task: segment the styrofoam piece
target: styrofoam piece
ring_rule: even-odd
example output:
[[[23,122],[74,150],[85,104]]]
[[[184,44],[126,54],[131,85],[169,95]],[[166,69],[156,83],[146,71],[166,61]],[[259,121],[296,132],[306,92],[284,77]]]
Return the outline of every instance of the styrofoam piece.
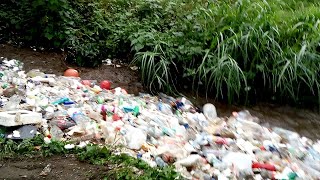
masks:
[[[0,125],[9,127],[10,126],[15,126],[29,124],[38,124],[42,122],[42,114],[33,112],[32,111],[22,110],[19,110],[15,111],[10,111],[0,112]]]

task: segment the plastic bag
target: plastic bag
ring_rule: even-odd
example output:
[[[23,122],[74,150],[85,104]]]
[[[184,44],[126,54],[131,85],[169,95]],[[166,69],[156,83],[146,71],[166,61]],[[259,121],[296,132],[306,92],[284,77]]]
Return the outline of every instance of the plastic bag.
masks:
[[[141,130],[137,128],[132,128],[134,127],[130,128],[129,128],[125,136],[126,141],[127,143],[127,147],[130,149],[139,150],[144,143],[146,142],[147,138],[146,134]]]
[[[248,175],[253,174],[252,167],[252,160],[251,156],[248,155],[243,153],[237,152],[230,152],[224,157],[223,158],[222,162],[226,163],[230,166],[234,166],[234,172],[238,177],[241,175]]]

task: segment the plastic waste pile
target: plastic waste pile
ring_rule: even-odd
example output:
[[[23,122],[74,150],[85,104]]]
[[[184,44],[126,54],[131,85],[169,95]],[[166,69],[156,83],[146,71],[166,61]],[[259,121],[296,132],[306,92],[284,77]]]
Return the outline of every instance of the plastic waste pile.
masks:
[[[294,132],[277,127],[269,128],[260,125],[258,119],[254,117],[247,111],[234,112],[230,117],[218,117],[214,104],[205,104],[201,112],[185,98],[174,98],[160,93],[157,97],[142,93],[138,96],[129,95],[124,89],[116,88],[111,90],[103,89],[94,83],[87,83],[83,84],[80,78],[57,76],[48,74],[35,70],[25,73],[22,69],[22,63],[16,60],[1,59],[0,76],[1,111],[5,113],[20,110],[28,111],[32,117],[40,114],[41,119],[39,123],[29,122],[25,114],[16,112],[12,119],[15,123],[22,122],[18,125],[36,124],[39,132],[44,134],[46,143],[50,143],[53,140],[65,141],[72,140],[76,144],[68,144],[65,148],[83,147],[90,143],[99,143],[111,145],[124,145],[128,148],[122,152],[143,160],[153,167],[175,166],[176,170],[186,179],[215,179],[219,180],[236,179],[320,179],[320,141],[313,141]],[[8,135],[2,135],[8,138],[17,137],[20,131],[16,130]],[[0,122],[1,127],[7,128],[5,123]]]

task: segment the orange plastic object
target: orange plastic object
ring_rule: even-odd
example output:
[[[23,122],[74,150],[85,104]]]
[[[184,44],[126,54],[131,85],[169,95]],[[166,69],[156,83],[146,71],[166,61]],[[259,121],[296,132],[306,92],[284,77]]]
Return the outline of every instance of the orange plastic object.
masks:
[[[67,69],[64,73],[64,76],[71,77],[79,77],[79,72],[77,70],[73,69],[69,68],[71,69]]]

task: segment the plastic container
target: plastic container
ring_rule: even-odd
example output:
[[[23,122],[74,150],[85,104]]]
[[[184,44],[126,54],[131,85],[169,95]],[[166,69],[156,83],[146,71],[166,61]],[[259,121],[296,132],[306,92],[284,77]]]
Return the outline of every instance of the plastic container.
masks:
[[[83,129],[85,130],[88,129],[88,125],[89,125],[91,120],[89,120],[91,119],[82,113],[80,112],[76,112],[78,113],[74,113],[72,116],[73,121],[79,126]]]
[[[248,155],[243,153],[237,152],[229,152],[224,158],[223,156],[222,162],[223,162],[229,165],[229,167],[233,166],[235,171],[234,173],[237,174],[245,175],[249,175],[253,174],[252,167],[252,160],[251,156]]]
[[[9,98],[8,103],[7,101],[3,108],[4,112],[5,111],[17,110],[18,109],[18,105],[19,105],[21,101],[21,97],[17,95],[13,95],[13,96]]]
[[[158,107],[159,111],[167,115],[173,115],[172,109],[170,105],[165,103],[160,102],[158,105]]]
[[[156,157],[155,160],[156,163],[158,167],[164,167],[169,165],[163,161],[160,157]]]
[[[200,155],[194,154],[196,155],[191,155],[187,157],[176,162],[176,164],[186,167],[190,167],[195,165],[199,163],[202,158]]]
[[[63,138],[64,134],[58,126],[51,124],[50,125],[50,134],[52,139],[55,140],[61,140]]]
[[[208,120],[213,120],[218,117],[217,116],[216,108],[213,104],[209,103],[208,103],[204,105],[203,108],[203,113],[206,117]]]

